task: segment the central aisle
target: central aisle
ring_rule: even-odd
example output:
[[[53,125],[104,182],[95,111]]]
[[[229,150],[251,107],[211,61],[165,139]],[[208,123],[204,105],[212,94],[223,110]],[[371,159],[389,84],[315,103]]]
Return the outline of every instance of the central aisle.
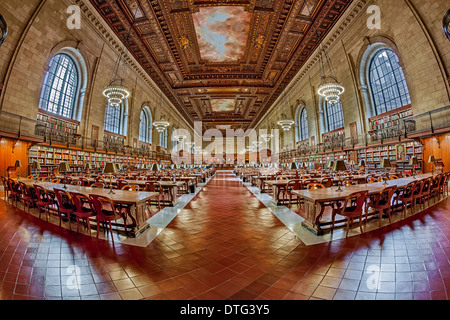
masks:
[[[201,294],[196,297],[202,299],[213,298],[217,299],[236,298],[252,299],[258,297],[270,286],[275,279],[280,277],[279,268],[288,267],[290,252],[301,244],[300,240],[263,205],[234,175],[231,171],[219,171],[215,176],[203,189],[167,227],[156,239],[169,246],[180,254],[180,268],[192,268],[187,274],[196,280],[196,284],[191,286],[189,292],[193,294]],[[276,298],[267,291],[265,298]],[[277,266],[284,258],[285,262]],[[293,253],[292,259],[297,259]]]

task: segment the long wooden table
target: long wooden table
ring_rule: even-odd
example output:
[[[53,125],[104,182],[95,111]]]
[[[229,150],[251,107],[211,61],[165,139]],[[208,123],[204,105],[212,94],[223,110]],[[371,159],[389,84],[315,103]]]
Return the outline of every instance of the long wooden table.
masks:
[[[347,196],[353,193],[367,190],[370,196],[379,193],[384,189],[391,186],[395,186],[400,189],[406,187],[409,183],[432,177],[431,174],[417,175],[415,180],[413,177],[387,181],[387,185],[382,182],[367,184],[363,184],[340,188],[344,191],[340,192],[336,191],[337,187],[315,190],[294,190],[292,193],[304,199],[303,200],[306,212],[306,219],[302,223],[303,226],[312,232],[317,235],[323,235],[324,233],[322,226],[330,223],[321,221],[324,213],[326,203],[337,202],[345,200]]]
[[[64,189],[64,185],[50,182],[36,182],[31,179],[20,179],[20,182],[22,182],[29,187],[33,187],[35,185],[39,185],[49,192],[54,192],[54,188],[64,190],[68,192],[75,192],[87,195],[94,194],[104,196],[112,200],[114,203],[121,204],[131,205],[131,209],[130,212],[133,223],[129,227],[127,224],[127,230],[130,236],[136,237],[149,227],[147,221],[150,217],[150,216],[146,209],[147,203],[154,197],[159,196],[158,192],[131,191],[119,190],[113,190],[114,194],[109,194],[110,190],[108,189],[85,187],[74,185],[66,185],[66,189]]]

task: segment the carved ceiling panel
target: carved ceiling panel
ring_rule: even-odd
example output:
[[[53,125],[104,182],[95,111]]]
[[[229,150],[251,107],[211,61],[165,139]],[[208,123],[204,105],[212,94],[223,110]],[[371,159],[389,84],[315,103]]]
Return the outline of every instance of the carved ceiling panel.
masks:
[[[348,7],[352,0],[144,0],[90,0],[96,9],[166,96],[191,124],[195,121],[203,121],[205,129],[231,125],[245,130],[257,122],[272,105]]]

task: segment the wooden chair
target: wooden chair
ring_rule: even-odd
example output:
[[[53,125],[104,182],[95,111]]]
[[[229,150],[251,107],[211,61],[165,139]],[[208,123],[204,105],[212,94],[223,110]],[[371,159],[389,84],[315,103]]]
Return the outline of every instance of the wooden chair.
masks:
[[[145,183],[145,187],[144,191],[151,192],[157,192],[159,191],[156,191],[156,185],[155,181],[148,181]],[[157,199],[158,206],[159,210],[161,208],[160,201],[160,194],[159,194]],[[150,208],[151,203],[149,200],[148,206],[149,205]],[[161,189],[159,192],[159,193],[160,193]]]
[[[80,219],[84,219],[83,220],[89,231],[89,235],[92,236],[91,231],[90,218],[95,217],[95,213],[91,199],[85,195],[80,193],[70,192],[75,209],[74,212],[77,222],[77,234],[79,231],[79,225]]]
[[[39,214],[39,218],[41,218],[41,214],[43,210],[45,212],[47,217],[47,222],[48,220],[49,210],[49,206],[53,204],[53,201],[46,191],[43,187],[38,185],[34,185],[33,187],[34,187],[37,197],[36,205],[38,208]]]
[[[308,185],[313,184],[317,184],[319,183],[317,179],[307,179],[303,181],[303,187],[306,188],[307,188]]]
[[[442,189],[442,194],[444,197],[444,193],[447,197],[449,193],[449,186],[450,172],[446,172],[448,173],[445,173],[445,176]]]
[[[369,177],[367,180],[367,182],[368,184],[380,182],[380,180],[376,178],[373,177]]]
[[[60,183],[60,179],[56,178],[55,178],[51,180],[51,183],[55,183],[59,184]]]
[[[2,182],[4,189],[5,197],[6,201],[9,201],[10,197],[10,191],[8,181],[8,179],[2,176],[1,177]]]
[[[326,177],[321,180],[321,184],[325,186],[325,188],[330,188],[332,187],[334,183],[334,179],[330,177]]]
[[[300,179],[293,179],[295,180],[290,180],[286,186],[283,197],[284,200],[286,195],[287,198],[289,195],[289,206],[291,206],[292,202],[292,198],[293,194],[292,191],[296,190],[300,190],[302,187],[302,180]],[[297,196],[297,204],[300,205],[300,197]]]
[[[395,201],[398,206],[398,201],[402,202],[401,203],[402,208],[404,212],[404,217],[406,217],[407,213],[407,208],[408,204],[410,204],[412,213],[416,213],[415,212],[414,193],[416,189],[416,185],[420,182],[416,181],[413,181],[404,187],[403,191],[395,197]]]
[[[29,187],[24,183],[19,181],[20,195],[21,195],[20,200],[24,207],[28,207],[27,208],[28,213],[30,213],[30,208],[34,208],[35,202],[35,200],[32,193],[30,191]]]
[[[349,229],[351,224],[353,224],[353,218],[359,218],[359,224],[361,233],[363,233],[362,223],[364,210],[368,193],[367,189],[366,191],[362,191],[351,194],[346,198],[340,210],[333,210],[332,217],[332,232],[334,231],[336,214],[338,214],[347,218],[346,237],[348,236]]]
[[[80,178],[81,184],[81,186],[87,187],[90,186],[90,183],[88,179],[86,178]]]
[[[117,189],[122,190],[122,188],[128,184],[129,183],[125,180],[121,179],[118,179],[116,185],[117,185]]]
[[[351,180],[346,180],[344,181],[344,185],[345,187],[357,185],[359,184],[355,181]]]
[[[101,182],[96,182],[92,184],[89,186],[92,188],[105,188],[105,184]]]
[[[60,189],[53,188],[54,191],[57,204],[57,211],[59,218],[59,225],[61,228],[62,222],[62,220],[63,216],[68,219],[69,227],[70,231],[71,229],[71,215],[75,212],[73,203],[70,195],[67,191]]]
[[[138,185],[126,185],[122,187],[121,190],[134,191],[142,191],[142,188]]]
[[[392,200],[393,196],[397,189],[397,187],[396,186],[392,186],[384,189],[376,196],[373,199],[373,201],[369,201],[369,207],[374,209],[378,212],[379,216],[379,225],[381,228],[383,214],[386,209],[388,216],[390,224],[391,222]]]
[[[19,184],[14,181],[13,179],[9,178],[8,180],[9,192],[11,200],[11,204],[13,204],[14,201],[14,206],[18,207],[17,206],[17,202],[20,202],[20,191]]]
[[[91,199],[94,210],[95,210],[97,223],[97,239],[100,231],[100,224],[102,224],[106,234],[108,230],[111,234],[111,238],[114,244],[114,241],[112,231],[113,231],[111,222],[123,219],[123,215],[119,212],[118,212],[114,203],[111,199],[100,195],[91,194],[89,197]],[[125,228],[126,233],[126,221],[124,224]]]
[[[421,180],[416,181],[415,189],[414,190],[413,195],[414,209],[417,204],[419,201],[419,207],[421,210],[421,199],[422,191],[424,184],[425,181],[423,179]]]
[[[76,185],[81,186],[82,184],[83,183],[79,180],[72,180],[70,184],[72,185]]]
[[[427,201],[429,207],[430,196],[430,192],[432,187],[433,179],[432,177],[424,179],[424,183],[422,189],[422,191],[420,195],[420,203],[421,207],[423,203],[423,208],[425,208],[425,201]]]
[[[314,190],[325,189],[325,186],[321,184],[316,183],[312,183],[307,185],[307,190]]]
[[[439,174],[434,178],[432,186],[430,192],[430,198],[433,198],[435,203],[437,197],[437,201],[440,201],[441,197],[441,190],[443,187],[445,176],[444,174]]]

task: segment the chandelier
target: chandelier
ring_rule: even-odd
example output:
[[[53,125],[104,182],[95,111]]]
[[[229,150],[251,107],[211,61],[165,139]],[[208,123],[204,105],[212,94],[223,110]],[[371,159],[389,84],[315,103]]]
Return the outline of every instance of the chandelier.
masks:
[[[290,119],[286,119],[286,115],[282,114],[282,120],[278,121],[278,125],[281,126],[284,131],[290,131],[292,126],[295,124],[295,121]]]
[[[322,52],[320,56],[320,65],[322,82],[318,89],[318,94],[326,99],[330,103],[334,105],[340,101],[340,97],[345,91],[343,84],[338,81],[335,75],[333,67],[329,58],[322,44]],[[327,65],[329,70],[329,74],[326,73],[326,69],[325,64]]]
[[[109,105],[113,107],[117,107],[121,104],[123,100],[127,99],[130,95],[130,91],[128,89],[126,85],[126,59],[122,57],[122,53],[119,53],[119,57],[116,62],[113,74],[110,82],[104,89],[103,94],[108,100]],[[129,32],[125,39],[127,41],[129,40],[130,34]]]
[[[160,121],[155,121],[153,124],[154,127],[155,125],[156,130],[160,133],[165,131],[170,125],[170,123],[165,120],[165,116],[163,114]]]

